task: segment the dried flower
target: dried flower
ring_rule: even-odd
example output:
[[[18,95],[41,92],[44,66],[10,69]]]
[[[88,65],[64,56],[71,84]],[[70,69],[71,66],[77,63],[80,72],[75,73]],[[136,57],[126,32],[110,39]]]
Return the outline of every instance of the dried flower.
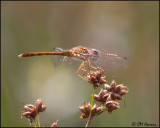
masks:
[[[99,102],[105,103],[107,98],[108,98],[109,94],[107,90],[105,90],[101,89],[98,95],[94,94],[94,99]]]
[[[39,112],[43,112],[47,107],[47,105],[42,105],[42,100],[40,99],[38,99],[35,104],[34,106],[36,107],[36,111],[39,113]]]
[[[40,99],[38,99],[35,104],[36,105],[28,104],[24,105],[25,112],[24,112],[21,114],[25,116],[29,119],[30,125],[33,121],[33,118],[34,120],[36,116],[39,112],[43,112],[47,107],[46,105],[42,105],[42,100]]]
[[[21,114],[27,117],[31,126],[32,123],[33,121],[33,118],[34,120],[37,114],[35,106],[31,104],[28,104],[24,105],[25,112]]]
[[[108,112],[111,113],[114,111],[112,110],[118,109],[120,107],[118,102],[111,100],[111,97],[108,97],[106,101],[106,107]]]
[[[35,118],[37,114],[37,112],[35,106],[31,104],[28,104],[24,105],[25,112],[23,113],[21,113],[27,117],[30,116],[33,118]]]
[[[110,113],[114,111],[112,110],[118,109],[120,107],[118,102],[114,101],[117,99],[117,100],[121,100],[123,99],[122,96],[127,93],[128,93],[128,88],[122,84],[118,85],[116,83],[114,79],[111,83],[111,85],[105,84],[104,87],[105,85],[105,90],[103,89],[101,89],[98,95],[94,94],[94,99],[99,102],[104,103],[105,103],[107,111]]]
[[[106,83],[106,79],[105,81],[106,76],[101,77],[103,76],[102,75],[104,71],[102,70],[98,70],[94,72],[93,71],[88,74],[87,76],[88,82],[92,83],[94,86],[94,87],[98,87],[103,84]]]
[[[82,113],[83,114],[79,117],[81,118],[88,118],[90,113],[91,106],[90,103],[88,103],[84,104],[84,105],[79,107],[79,108]],[[103,109],[102,105],[100,108],[97,104],[94,104],[92,108],[91,114],[92,112],[91,117],[93,117],[94,116]]]
[[[115,99],[119,100],[122,100],[123,99],[122,96],[127,93],[128,93],[128,88],[122,84],[118,85],[116,83],[114,79],[113,81],[112,81],[110,86],[107,84],[104,85],[106,90],[109,92],[110,92],[111,98],[113,100],[117,100]]]
[[[108,90],[110,92],[114,91],[116,86],[116,83],[114,79],[111,83],[111,85],[106,84],[104,85],[106,90]]]

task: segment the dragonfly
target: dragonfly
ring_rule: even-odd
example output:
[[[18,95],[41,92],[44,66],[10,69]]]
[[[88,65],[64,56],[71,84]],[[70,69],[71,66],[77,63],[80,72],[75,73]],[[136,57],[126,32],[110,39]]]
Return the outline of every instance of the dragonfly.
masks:
[[[107,64],[105,65],[111,64],[111,65],[115,63],[120,63],[127,60],[127,57],[120,57],[119,55],[111,53],[107,53],[101,52],[99,50],[92,48],[90,48],[82,46],[78,46],[68,50],[64,50],[61,48],[55,48],[50,52],[31,52],[23,53],[17,56],[20,58],[25,57],[39,56],[44,55],[50,55],[53,65],[56,67],[62,63],[65,59],[71,59],[69,58],[81,60],[81,63],[77,70],[76,74],[83,79],[86,80],[85,72],[90,73],[91,70],[103,69],[98,65],[105,64],[103,65]],[[82,74],[80,74],[80,72],[82,69]],[[108,61],[107,62],[107,63],[104,62]]]

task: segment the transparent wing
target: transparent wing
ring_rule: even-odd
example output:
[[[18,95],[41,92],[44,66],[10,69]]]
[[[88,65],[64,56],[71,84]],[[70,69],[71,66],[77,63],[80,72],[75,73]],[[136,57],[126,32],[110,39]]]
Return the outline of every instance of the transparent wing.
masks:
[[[98,58],[95,62],[95,64],[103,66],[112,67],[126,67],[128,62],[128,58],[119,56],[120,55],[109,53],[105,53],[101,52],[99,57]]]
[[[91,64],[97,67],[100,67],[105,70],[105,75],[107,76],[111,76],[113,78],[114,76],[114,78],[118,75],[119,75],[120,72],[124,72],[123,71],[128,65],[128,58],[124,57],[121,57],[116,54],[109,53],[105,53],[101,52],[100,55],[95,61],[90,61],[93,63]]]
[[[60,65],[63,61],[65,57],[66,56],[58,55],[50,55],[50,59],[54,66],[56,67]],[[59,52],[64,50],[61,48],[54,48],[53,47],[52,52]]]
[[[72,57],[69,57],[61,55],[50,55],[50,59],[54,66],[57,67],[58,66],[63,62],[66,66],[71,68],[75,70],[73,71],[76,71],[82,62],[82,60]],[[53,47],[52,52],[56,52],[65,51],[61,48],[54,48]]]
[[[64,61],[65,65],[71,69],[73,69],[73,70],[75,73],[83,61],[79,59],[72,57],[67,57],[63,59],[65,60]]]

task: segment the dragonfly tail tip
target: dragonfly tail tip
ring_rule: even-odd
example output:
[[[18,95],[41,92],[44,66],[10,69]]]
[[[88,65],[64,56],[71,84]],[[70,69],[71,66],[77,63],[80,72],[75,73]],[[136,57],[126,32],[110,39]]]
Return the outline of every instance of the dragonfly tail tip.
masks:
[[[22,58],[23,56],[23,54],[18,55],[19,58]]]

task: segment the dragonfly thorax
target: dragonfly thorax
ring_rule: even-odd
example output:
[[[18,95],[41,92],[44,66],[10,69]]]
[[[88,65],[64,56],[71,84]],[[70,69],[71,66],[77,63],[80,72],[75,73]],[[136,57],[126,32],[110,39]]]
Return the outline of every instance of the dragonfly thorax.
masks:
[[[77,46],[79,47],[76,47],[71,50],[72,52],[72,56],[79,59],[84,60],[90,59],[91,60],[96,61],[100,54],[100,52],[96,49],[89,49],[85,47],[81,46]]]

